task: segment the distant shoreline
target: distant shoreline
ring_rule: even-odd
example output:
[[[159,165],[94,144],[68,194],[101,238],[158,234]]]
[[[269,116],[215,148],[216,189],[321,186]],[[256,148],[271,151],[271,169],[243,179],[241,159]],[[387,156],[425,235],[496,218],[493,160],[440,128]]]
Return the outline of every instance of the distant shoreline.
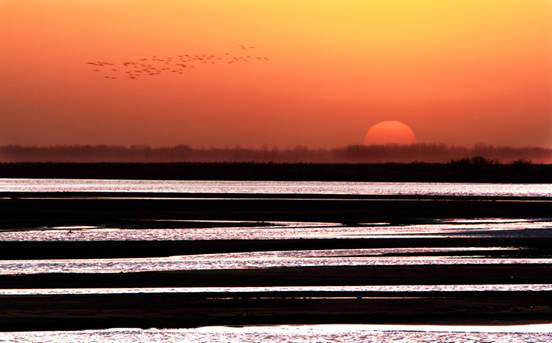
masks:
[[[245,162],[264,163],[409,163],[414,162],[443,163],[474,158],[483,159],[487,162],[511,163],[515,162],[552,163],[552,148],[530,146],[526,147],[500,146],[478,144],[472,147],[454,146],[443,144],[421,144],[409,145],[351,145],[340,147],[322,149],[303,146],[291,148],[265,147],[259,148],[225,147],[194,147],[187,145],[156,147],[146,145],[130,146],[98,145],[34,146],[20,146],[16,145],[0,146],[0,162],[55,162],[94,163],[99,162],[120,163],[178,163],[185,162],[190,163],[203,162],[212,163],[216,162],[237,163]]]
[[[552,183],[552,164],[484,164],[480,165],[461,163],[373,163],[367,164],[337,163],[199,163],[185,162],[187,163],[0,163],[0,178],[37,178],[68,179],[133,179],[156,180],[224,180],[247,181],[341,181],[386,182],[451,182],[486,183]]]

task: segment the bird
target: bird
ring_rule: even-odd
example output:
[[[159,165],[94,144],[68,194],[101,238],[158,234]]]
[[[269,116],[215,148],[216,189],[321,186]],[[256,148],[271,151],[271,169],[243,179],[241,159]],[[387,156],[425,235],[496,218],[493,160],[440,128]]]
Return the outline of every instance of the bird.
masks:
[[[134,59],[136,60],[128,59],[117,63],[107,60],[87,61],[86,64],[95,67],[91,70],[97,73],[104,71],[110,74],[102,76],[106,79],[116,80],[120,72],[126,75],[129,79],[134,80],[148,76],[157,76],[165,73],[184,75],[186,70],[194,69],[201,66],[215,65],[221,62],[229,65],[251,63],[256,61],[261,62],[270,60],[265,56],[258,56],[234,54],[229,52],[225,52],[220,54],[204,54],[182,53],[178,55],[161,57],[157,55],[153,55],[149,58],[145,57]],[[255,45],[245,45],[243,44],[238,46],[242,50],[256,49]]]

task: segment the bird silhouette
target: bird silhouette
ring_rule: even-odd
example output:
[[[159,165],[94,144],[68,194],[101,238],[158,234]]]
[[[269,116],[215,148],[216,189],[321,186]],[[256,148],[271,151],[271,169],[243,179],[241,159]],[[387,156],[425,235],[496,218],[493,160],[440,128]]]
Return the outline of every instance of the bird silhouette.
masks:
[[[104,60],[91,61],[87,61],[86,64],[91,66],[93,72],[98,73],[106,79],[114,80],[118,79],[121,74],[130,80],[136,80],[141,78],[158,76],[167,73],[174,75],[185,75],[187,70],[194,69],[205,66],[213,66],[223,62],[226,65],[232,65],[264,62],[269,61],[269,57],[249,54],[234,54],[230,52],[225,52],[220,54],[205,54],[183,53],[173,56],[166,56],[152,55],[150,58],[144,57],[133,60],[127,59],[121,62],[116,62]],[[238,47],[244,52],[251,49],[257,49],[252,45],[242,45]]]

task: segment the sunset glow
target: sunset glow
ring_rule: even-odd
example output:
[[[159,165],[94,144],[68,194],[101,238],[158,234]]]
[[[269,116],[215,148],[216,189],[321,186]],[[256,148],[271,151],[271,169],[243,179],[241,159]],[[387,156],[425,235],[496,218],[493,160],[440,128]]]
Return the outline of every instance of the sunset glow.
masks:
[[[367,130],[377,122],[393,120],[409,123],[419,142],[471,145],[478,143],[521,146],[552,146],[552,2],[543,0],[378,0],[261,1],[255,0],[162,0],[77,1],[69,0],[0,0],[0,37],[4,48],[0,58],[0,145],[131,144],[249,147],[306,145],[310,147],[332,147],[362,143]],[[88,63],[111,62],[109,74]],[[124,62],[151,64],[126,71]],[[208,63],[195,57],[215,56]]]

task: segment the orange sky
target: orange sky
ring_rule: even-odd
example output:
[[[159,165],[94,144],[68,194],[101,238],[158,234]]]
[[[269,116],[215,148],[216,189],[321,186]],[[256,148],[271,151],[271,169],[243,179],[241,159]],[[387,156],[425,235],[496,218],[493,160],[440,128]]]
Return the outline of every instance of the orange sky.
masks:
[[[259,147],[263,145],[329,147],[361,143],[370,126],[381,121],[399,120],[412,127],[419,142],[471,145],[480,142],[495,144],[552,146],[552,0],[219,0],[0,0],[0,144],[131,144]],[[244,55],[241,44],[256,46],[253,53],[271,58],[267,62],[200,66],[181,74],[166,74],[134,80],[128,78],[106,79],[93,72],[86,62],[100,60],[119,62],[147,57],[189,54]]]

